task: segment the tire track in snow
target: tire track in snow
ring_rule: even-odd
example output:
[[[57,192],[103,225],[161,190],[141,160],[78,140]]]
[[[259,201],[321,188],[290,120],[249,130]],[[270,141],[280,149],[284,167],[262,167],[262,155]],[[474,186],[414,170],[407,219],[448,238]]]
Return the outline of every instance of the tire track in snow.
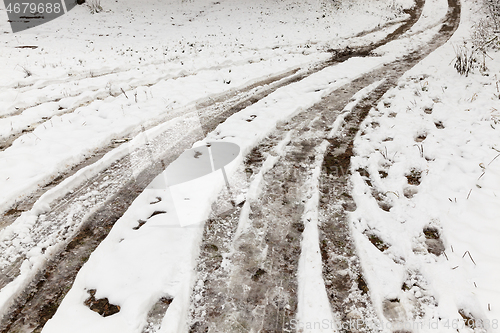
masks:
[[[275,137],[278,148],[270,155],[270,150],[266,148],[264,153],[269,155],[264,157],[261,150],[254,149],[246,159],[245,173],[253,176],[248,188],[247,199],[232,210],[225,214],[213,216],[206,222],[203,235],[204,243],[200,249],[201,253],[198,264],[198,278],[195,284],[195,293],[192,297],[191,317],[190,330],[194,332],[203,331],[207,329],[218,330],[221,323],[218,319],[215,323],[207,322],[207,317],[222,316],[222,309],[228,301],[225,291],[230,287],[228,282],[231,272],[227,264],[230,253],[234,251],[232,242],[235,236],[242,233],[241,226],[246,223],[240,221],[244,220],[248,223],[251,207],[260,194],[264,175],[274,167],[283,153],[283,147],[290,142],[290,134],[283,137]],[[226,318],[220,318],[221,322]],[[205,301],[210,298],[210,302]]]
[[[312,148],[322,140],[316,129],[324,124],[324,119],[308,114],[296,116],[289,124],[278,127],[278,135],[266,140],[247,158],[246,167],[257,171],[253,163],[268,155],[250,186],[247,200],[240,211],[238,226],[232,235],[232,239],[220,255],[226,261],[210,265],[210,257],[202,255],[199,268],[200,278],[196,285],[197,290],[192,315],[191,332],[245,332],[249,329],[278,332],[287,331],[296,314],[298,302],[297,295],[298,282],[297,273],[301,247],[301,235],[304,228],[302,216],[306,199],[301,189],[308,181],[308,175],[314,167],[316,152]],[[209,224],[205,231],[205,241],[201,249],[211,248],[206,240],[213,239],[213,229]],[[218,279],[212,279],[210,272],[216,272]],[[278,146],[275,152],[267,148]],[[292,138],[294,132],[298,137]]]
[[[227,217],[214,219],[206,225],[198,268],[199,279],[195,286],[191,316],[191,332],[244,332],[243,328],[268,331],[293,331],[299,303],[297,275],[299,271],[299,259],[301,251],[301,239],[305,220],[310,219],[304,212],[305,205],[312,193],[306,194],[302,189],[307,188],[315,180],[309,176],[317,166],[317,148],[323,144],[335,126],[341,126],[334,121],[342,115],[340,111],[351,99],[351,93],[371,84],[379,77],[380,72],[370,73],[337,90],[319,103],[290,120],[287,124],[279,126],[273,135],[264,140],[247,158],[246,171],[254,173],[254,181],[250,186],[247,200],[242,208],[237,208],[231,215],[232,231],[227,235],[218,231],[229,223]],[[371,310],[368,298],[361,307]],[[272,153],[272,147],[281,147],[277,155]],[[342,234],[343,243],[347,241],[348,235]],[[311,309],[302,310],[310,315]],[[283,142],[289,142],[284,148]],[[316,272],[321,276],[321,269]]]
[[[0,138],[0,152],[10,147],[15,140],[34,131],[39,126],[43,126],[50,127],[51,122],[55,117],[59,117],[73,112],[77,109],[88,105],[97,100],[103,100],[109,97],[115,98],[123,94],[126,96],[133,96],[133,91],[141,87],[149,87],[158,83],[163,80],[175,80],[195,75],[201,72],[221,69],[221,65],[199,69],[194,73],[189,74],[179,68],[175,74],[170,73],[166,74],[158,75],[158,69],[153,73],[141,73],[141,77],[145,77],[147,79],[139,79],[129,78],[121,79],[119,78],[115,81],[108,81],[104,86],[104,81],[99,77],[83,78],[76,80],[70,80],[61,82],[52,87],[50,84],[46,86],[37,88],[44,97],[44,99],[25,107],[16,107],[16,111],[10,113],[5,115],[0,115],[0,122],[7,123],[15,118],[22,118],[25,112],[44,105],[45,104],[57,104],[59,109],[46,116],[40,116],[32,121],[23,121],[27,124],[18,128],[12,128],[9,133],[2,134],[2,138]],[[58,92],[57,87],[62,84],[77,86],[79,87],[76,91],[71,94],[65,92],[65,88],[60,87]],[[72,100],[69,107],[59,106],[61,101],[65,99]],[[89,85],[80,87],[82,81]],[[86,82],[96,80],[98,82],[92,83]],[[236,90],[238,91],[245,90],[245,87]],[[28,90],[27,95],[32,94],[32,91]],[[22,100],[24,96],[17,96]],[[69,102],[62,102],[63,106]],[[114,75],[115,73],[105,74],[108,75]],[[43,95],[42,90],[47,90]],[[264,59],[257,61],[259,62],[264,61]],[[295,68],[295,72],[300,68]],[[256,84],[251,84],[248,86],[253,86]]]
[[[285,124],[278,127],[274,134],[265,140],[247,156],[246,171],[255,175],[248,191],[247,200],[242,208],[237,208],[229,218],[213,218],[205,227],[198,268],[199,276],[192,299],[191,332],[233,332],[244,331],[242,327],[272,331],[288,331],[293,329],[299,303],[297,278],[301,248],[301,237],[305,221],[311,218],[303,210],[313,192],[307,194],[301,190],[313,186],[315,177],[310,178],[313,170],[318,167],[317,147],[323,145],[340,113],[351,98],[350,91],[344,86],[333,93],[327,98]],[[355,89],[373,83],[376,77],[371,73],[355,80]],[[231,224],[231,233],[219,232]],[[321,280],[321,268],[317,267],[317,275]],[[277,154],[272,152],[275,147],[280,147]],[[309,309],[302,311],[310,313]]]
[[[18,89],[16,99],[29,101],[29,95],[35,91],[44,97],[37,101],[29,102],[18,103],[6,108],[8,111],[0,115],[0,119],[7,118],[20,115],[27,110],[48,103],[56,103],[66,98],[73,98],[80,97],[86,93],[90,92],[92,96],[88,96],[81,101],[77,101],[72,107],[64,111],[66,113],[79,107],[86,105],[92,101],[110,96],[115,97],[123,93],[118,87],[111,92],[112,85],[119,86],[126,85],[125,91],[128,92],[135,88],[142,86],[153,85],[163,79],[174,79],[185,76],[186,74],[175,75],[175,74],[158,75],[157,69],[153,72],[155,75],[154,79],[144,80],[134,80],[136,84],[129,84],[131,77],[135,77],[131,73],[129,77],[123,79],[115,78],[115,81],[108,81],[109,87],[102,84],[103,77],[117,76],[138,70],[135,68],[129,70],[105,73],[100,75],[91,75],[87,77],[79,77],[57,80],[49,80],[31,89],[25,89],[26,87]],[[61,85],[70,86],[77,86],[79,87],[70,93]],[[146,73],[150,75],[153,73]]]
[[[134,199],[138,196],[157,174],[193,143],[202,138],[203,133],[192,119],[191,121],[181,121],[153,139],[150,145],[140,147],[134,152],[137,158],[131,159],[127,156],[113,163],[109,168],[89,179],[81,186],[61,199],[56,207],[49,212],[36,216],[36,226],[29,229],[26,234],[13,238],[23,243],[23,247],[15,246],[18,252],[2,251],[1,262],[3,267],[14,260],[9,269],[16,272],[10,276],[2,275],[2,284],[6,285],[0,292],[1,303],[0,314],[4,315],[0,328],[0,332],[41,329],[47,320],[51,318],[58,305],[71,285],[78,271],[101,241],[106,237],[114,223],[118,220]],[[28,266],[23,269],[23,274],[19,275],[20,263],[31,254],[43,254],[37,260],[27,261]],[[11,243],[5,238],[1,245],[7,249]]]
[[[165,66],[165,61],[148,64],[143,64],[126,69],[120,68],[98,74],[91,69],[87,75],[72,76],[62,79],[51,79],[34,83],[20,87],[15,86],[11,87],[0,87],[4,89],[13,89],[17,91],[16,100],[22,100],[21,106],[17,103],[5,108],[10,111],[4,111],[0,115],[0,119],[22,114],[26,110],[46,103],[57,102],[65,98],[72,98],[77,97],[89,91],[94,92],[104,92],[106,96],[111,96],[115,97],[123,93],[121,89],[127,92],[141,86],[150,86],[155,84],[162,80],[175,79],[193,75],[202,71],[206,71],[223,69],[225,66],[218,65],[201,67],[187,70],[183,68],[182,62],[176,67],[169,68],[170,72],[159,74]],[[32,94],[34,91],[43,91],[43,98],[35,102],[24,102],[27,98],[21,94]],[[250,62],[254,63],[269,60],[261,57],[254,59],[246,59],[235,62],[231,65],[236,66]],[[69,86],[78,87],[73,93],[68,93],[65,87]],[[74,105],[74,109],[85,104],[85,102],[78,105]],[[99,99],[98,95],[96,95],[92,100]]]
[[[237,208],[228,216],[214,218],[205,224],[204,236],[197,270],[199,275],[192,298],[191,319],[191,332],[246,332],[251,329],[258,331],[287,332],[297,328],[297,315],[300,310],[299,321],[311,319],[311,308],[304,305],[312,300],[306,295],[298,296],[298,280],[302,233],[314,214],[315,209],[311,198],[315,195],[315,185],[322,163],[318,154],[323,154],[328,144],[326,140],[342,110],[351,99],[350,92],[374,82],[377,76],[370,73],[355,80],[353,84],[342,87],[311,108],[290,120],[287,124],[280,125],[272,135],[266,139],[247,156],[245,165],[248,172],[253,174],[253,180],[248,190],[247,199],[243,207]],[[326,290],[323,309],[330,312]],[[312,267],[305,263],[301,274],[310,274],[306,270]],[[371,310],[368,298],[365,303],[358,306]],[[301,287],[303,293],[310,288],[306,281]],[[321,280],[321,267],[316,267],[316,276]],[[298,309],[300,296],[302,304],[303,309]],[[312,259],[310,254],[304,260]]]

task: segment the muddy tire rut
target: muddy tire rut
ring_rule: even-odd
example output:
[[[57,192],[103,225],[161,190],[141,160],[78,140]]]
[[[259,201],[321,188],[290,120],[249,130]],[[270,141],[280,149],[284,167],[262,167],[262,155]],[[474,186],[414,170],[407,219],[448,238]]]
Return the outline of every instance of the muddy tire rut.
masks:
[[[283,332],[294,317],[297,309],[297,271],[301,248],[301,235],[304,228],[302,217],[305,199],[299,189],[305,185],[307,170],[312,169],[315,153],[309,149],[316,145],[318,138],[310,138],[311,120],[306,118],[293,130],[307,137],[309,142],[298,140],[287,144],[283,152],[263,151],[254,151],[245,163],[247,170],[257,171],[252,164],[264,157],[273,164],[272,168],[260,173],[261,178],[253,176],[257,186],[262,188],[258,199],[247,199],[242,208],[237,208],[231,215],[230,219],[217,217],[209,221],[205,229],[199,268],[200,278],[196,284],[197,294],[201,296],[192,311],[193,319],[191,325],[191,332],[246,332],[252,328],[264,332]],[[221,226],[231,225],[230,238],[224,237],[223,246],[219,247],[206,241],[217,239]],[[285,138],[278,136],[263,143],[264,148],[275,145]],[[292,130],[292,126],[286,126],[285,132]],[[230,270],[226,269],[226,265],[230,265]],[[225,260],[224,266],[220,260]],[[216,302],[212,303],[214,297]]]
[[[245,168],[261,191],[257,199],[248,199],[242,208],[237,208],[227,217],[213,217],[206,223],[197,271],[199,275],[192,298],[191,319],[191,332],[247,332],[251,329],[264,332],[290,332],[297,314],[298,266],[301,250],[302,233],[304,229],[304,204],[308,198],[303,190],[308,185],[310,176],[315,166],[316,148],[329,138],[331,126],[355,92],[377,80],[373,72],[356,80],[348,87],[342,87],[308,110],[295,117],[285,124],[279,125],[274,133],[266,139],[246,157]],[[328,259],[333,253],[344,255],[351,264],[342,270],[350,268],[356,282],[363,279],[353,244],[349,237],[349,227],[344,211],[345,207],[339,207],[331,191],[347,191],[347,172],[342,181],[331,188],[332,182],[324,176],[320,179],[322,200],[319,210],[321,218],[322,244],[321,248],[325,266],[324,276],[330,282],[327,290],[337,311],[341,311],[344,299],[352,292],[349,281],[336,279],[330,274],[341,267]],[[323,166],[324,174],[329,174],[328,168],[348,170],[350,156],[349,150],[339,165],[331,164],[332,159],[337,162],[340,158],[330,155],[340,147],[328,150]],[[355,305],[364,313],[373,313],[366,294],[363,303],[358,299]],[[286,144],[282,151],[276,151],[276,147],[283,146],[284,140]],[[367,293],[360,286],[360,293]],[[332,216],[338,217],[332,223]],[[333,216],[332,208],[337,211]]]

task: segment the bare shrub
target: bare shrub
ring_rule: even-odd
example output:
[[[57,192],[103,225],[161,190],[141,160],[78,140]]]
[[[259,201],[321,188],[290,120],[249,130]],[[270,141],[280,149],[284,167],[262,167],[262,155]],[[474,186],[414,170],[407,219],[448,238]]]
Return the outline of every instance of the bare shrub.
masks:
[[[99,13],[99,12],[103,11],[103,8],[101,6],[101,1],[99,0],[87,0],[86,2],[91,14]]]
[[[467,76],[474,68],[478,67],[480,71],[487,71],[486,58],[489,58],[487,51],[491,49],[500,48],[500,1],[496,0],[483,0],[483,10],[484,18],[481,19],[472,27],[470,39],[463,44],[455,48],[455,56],[454,68],[462,75]]]
[[[474,25],[471,35],[473,41],[478,48],[482,50],[493,48],[500,49],[500,1],[496,0],[483,0],[483,10],[484,18]]]
[[[493,24],[497,34],[499,33],[500,27],[500,2],[497,0],[484,0],[486,9],[487,9],[488,18],[490,19],[492,24]]]
[[[468,74],[472,71],[475,66],[476,62],[476,51],[473,45],[470,48],[467,44],[467,42],[462,43],[464,44],[454,47],[455,51],[455,60],[454,67],[460,75],[468,76]]]

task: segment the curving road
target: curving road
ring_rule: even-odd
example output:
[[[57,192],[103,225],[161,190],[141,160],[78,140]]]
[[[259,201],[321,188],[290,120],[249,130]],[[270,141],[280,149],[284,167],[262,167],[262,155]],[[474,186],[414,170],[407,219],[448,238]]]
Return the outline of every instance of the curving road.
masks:
[[[450,38],[458,26],[461,6],[457,0],[448,0],[449,9],[439,31],[430,42],[380,68],[368,72],[333,92],[319,103],[281,125],[246,157],[245,166],[249,175],[262,189],[258,197],[250,198],[222,216],[214,216],[206,223],[197,269],[199,281],[191,305],[189,326],[192,332],[288,332],[297,330],[291,323],[300,313],[304,298],[297,293],[305,287],[300,285],[298,278],[303,239],[314,226],[308,226],[312,218],[316,221],[323,271],[324,290],[336,318],[353,318],[354,308],[365,317],[375,317],[353,243],[350,239],[346,213],[354,208],[347,181],[353,140],[361,122],[371,108],[389,88],[393,87],[401,75]],[[41,220],[29,230],[29,241],[17,247],[17,252],[1,251],[0,256],[0,291],[10,290],[8,301],[0,309],[0,332],[40,332],[46,321],[52,317],[82,265],[133,201],[166,166],[231,115],[255,103],[280,88],[303,79],[327,67],[337,65],[354,57],[368,57],[379,47],[401,38],[419,19],[425,2],[419,0],[406,22],[379,42],[352,50],[335,51],[331,60],[305,69],[298,68],[203,102],[195,109],[168,119],[162,119],[148,127],[160,126],[154,137],[109,162],[97,173],[54,202]],[[3,229],[35,204],[43,194],[83,168],[101,160],[104,154],[120,146],[120,140],[104,148],[94,156],[30,195],[16,207],[4,212],[0,225]],[[31,268],[30,274],[21,274],[20,266],[31,250],[40,242],[44,243],[43,252],[47,261]],[[232,268],[229,272],[221,268],[222,258],[230,258]],[[0,247],[6,249],[16,242],[14,238],[1,240]],[[143,129],[124,135],[124,141],[148,129]],[[15,133],[0,149],[5,149],[19,133]],[[249,222],[245,229],[237,225],[242,219]],[[168,310],[168,303],[163,300],[161,314]],[[201,117],[202,128],[192,126]],[[161,316],[156,315],[148,321],[159,321]],[[354,97],[355,105],[345,108]]]

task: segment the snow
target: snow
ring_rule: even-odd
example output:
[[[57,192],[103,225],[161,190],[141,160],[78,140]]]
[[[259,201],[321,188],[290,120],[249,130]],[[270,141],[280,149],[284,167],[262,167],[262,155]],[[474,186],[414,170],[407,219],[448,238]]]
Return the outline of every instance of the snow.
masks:
[[[335,323],[326,291],[322,275],[322,261],[319,244],[318,217],[319,187],[319,177],[321,173],[323,158],[326,152],[328,145],[328,141],[324,141],[317,149],[315,164],[315,168],[313,169],[309,185],[310,187],[306,189],[306,196],[308,199],[305,204],[303,222],[305,226],[303,234],[301,255],[299,263],[298,280],[299,280],[298,291],[298,302],[299,306],[297,316],[297,327],[303,326],[304,332],[333,332],[334,325],[329,325],[329,323]],[[322,323],[320,329],[308,330],[307,323]]]
[[[181,124],[203,131],[196,114],[199,103],[293,69],[303,70],[329,56],[327,50],[374,41],[397,28],[412,1],[347,1],[337,5],[328,1],[206,1],[145,1],[139,8],[135,1],[103,2],[104,12],[91,16],[84,6],[79,6],[61,18],[18,34],[5,33],[0,37],[2,69],[0,84],[0,139],[20,134],[10,147],[0,152],[0,211],[5,211],[20,199],[115,140],[131,136],[131,140],[45,193],[30,210],[0,232],[0,243],[5,251],[25,251],[28,259],[24,261],[19,277],[0,290],[0,313],[58,247],[52,238],[41,244],[33,244],[28,231],[56,200],[160,132]],[[500,71],[499,53],[493,53],[488,77],[478,73],[461,78],[449,64],[454,57],[453,46],[467,36],[474,14],[472,4],[465,1],[463,23],[451,41],[410,70],[368,115],[355,142],[356,155],[352,161],[352,189],[358,208],[351,216],[353,234],[375,309],[383,322],[438,321],[440,332],[454,328],[443,323],[460,319],[460,308],[489,323],[500,317],[500,292],[496,284],[500,268],[498,240],[500,213],[500,156],[498,91],[491,78]],[[48,321],[42,332],[142,332],[148,311],[161,296],[173,297],[159,332],[185,332],[189,299],[195,277],[194,269],[204,222],[218,194],[226,185],[220,170],[196,179],[167,187],[156,179],[131,205],[80,271],[72,287],[53,318]],[[283,87],[227,119],[193,147],[212,142],[230,142],[240,146],[240,154],[224,168],[231,184],[244,177],[240,169],[243,158],[280,123],[307,109],[337,88],[412,51],[429,41],[439,30],[446,8],[446,0],[430,0],[425,3],[422,17],[404,38],[379,48],[372,57],[350,59]],[[321,258],[317,241],[317,181],[321,168],[321,154],[327,146],[321,146],[310,184],[303,243],[299,274],[299,323],[334,322],[321,277]],[[111,303],[120,305],[120,313],[104,318],[83,305],[91,289],[96,289],[96,298],[108,298]],[[446,257],[427,253],[424,227],[435,227],[444,243]],[[259,196],[259,179],[278,159],[270,155],[247,191],[238,194],[240,200]],[[332,126],[332,137],[353,105],[385,81],[381,80],[360,91]],[[362,167],[368,171],[373,188],[382,193],[391,210],[381,210],[371,190],[358,171]],[[374,234],[390,247],[382,253],[369,240],[366,233]],[[408,185],[406,177],[414,170],[421,173],[420,185]],[[245,229],[245,203],[237,234]],[[287,136],[276,149],[278,154],[290,140]],[[15,48],[19,45],[38,45],[36,50]],[[19,133],[29,125],[37,128],[26,134]],[[384,30],[363,34],[379,26],[386,26]],[[0,31],[10,29],[5,21],[1,21]],[[138,124],[151,128],[139,134]],[[402,284],[407,283],[410,290],[402,291]],[[436,331],[425,326],[421,332]],[[323,331],[334,332],[332,325]]]
[[[342,8],[335,8],[331,3],[311,1],[298,4],[287,1],[269,4],[263,1],[244,4],[234,1],[225,1],[221,4],[206,1],[146,2],[138,9],[135,1],[103,2],[105,12],[90,16],[84,6],[78,6],[68,14],[56,20],[18,34],[4,34],[1,39],[2,75],[0,94],[0,137],[6,138],[30,126],[37,128],[33,131],[19,136],[12,145],[0,153],[1,187],[0,210],[4,210],[39,186],[46,184],[63,172],[113,140],[135,135],[137,123],[147,127],[166,119],[172,121],[147,131],[145,135],[150,139],[167,127],[183,122],[191,122],[196,103],[216,96],[221,93],[250,85],[261,79],[323,60],[330,56],[323,51],[343,43],[345,38],[390,20],[401,18],[401,9],[411,3],[378,2],[369,7],[354,1]],[[138,137],[108,153],[99,161],[81,170],[44,194],[29,212],[25,212],[15,223],[2,230],[1,238],[6,251],[26,250],[30,259],[23,264],[20,276],[1,291],[2,309],[52,253],[58,248],[53,239],[47,239],[43,244],[32,244],[28,230],[43,217],[53,202],[139,145],[142,139]],[[334,76],[342,82],[329,81],[330,72],[324,72],[316,85],[310,80],[307,87],[300,85],[300,96],[290,99],[295,90],[279,92],[248,115],[261,112],[248,131],[264,125],[256,137],[240,138],[246,152],[278,122],[309,106],[333,88],[362,72],[349,73],[349,66]],[[165,202],[178,210],[177,219],[187,212],[198,214],[197,221],[207,214],[211,199],[223,186],[221,178],[213,175],[192,182],[191,186],[163,189]],[[196,251],[196,228],[177,228],[175,215],[167,218],[174,225],[172,237],[186,247],[186,256],[192,260],[167,259],[185,264],[181,270],[169,265],[161,275],[173,270],[188,274]],[[263,116],[282,98],[286,99],[281,107],[286,109],[270,119]],[[168,198],[184,198],[189,196],[190,205],[182,207],[186,200],[170,204]],[[189,294],[189,283],[168,291],[173,294],[182,289]],[[85,330],[88,316],[95,317],[94,313],[81,315],[86,324],[78,326]],[[346,23],[359,18],[363,6],[362,20],[355,26]],[[140,205],[141,219],[152,213]],[[180,300],[177,296],[167,317],[171,316]],[[37,49],[14,48],[19,45],[37,45]],[[191,190],[200,186],[211,189],[206,193]],[[73,300],[81,306],[80,299],[89,296],[85,292]],[[367,66],[375,66],[383,62],[374,58]],[[7,22],[1,21],[0,30],[8,30]],[[140,310],[133,327],[140,327]],[[174,243],[169,248],[172,253],[180,251]],[[147,300],[142,300],[145,310],[150,305]],[[232,126],[239,126],[242,121],[240,117]],[[170,26],[165,30],[164,18]],[[231,135],[230,125],[225,131]],[[138,232],[148,230],[145,225]],[[44,255],[40,249],[48,247]]]

